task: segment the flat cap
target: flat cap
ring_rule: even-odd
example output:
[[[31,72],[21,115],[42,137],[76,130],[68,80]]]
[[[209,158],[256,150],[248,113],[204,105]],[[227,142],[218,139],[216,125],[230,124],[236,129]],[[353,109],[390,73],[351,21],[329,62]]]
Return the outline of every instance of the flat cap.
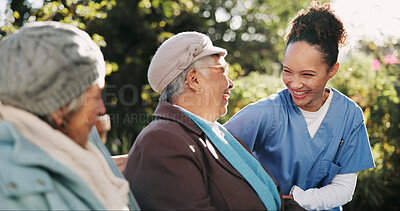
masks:
[[[228,52],[224,49],[219,47],[213,46],[212,42],[209,37],[201,33],[195,32],[183,32],[171,37],[160,46],[156,52],[150,64],[148,71],[148,81],[153,90],[160,93],[183,71],[191,65],[195,61],[205,56],[216,54],[219,54],[224,57]]]

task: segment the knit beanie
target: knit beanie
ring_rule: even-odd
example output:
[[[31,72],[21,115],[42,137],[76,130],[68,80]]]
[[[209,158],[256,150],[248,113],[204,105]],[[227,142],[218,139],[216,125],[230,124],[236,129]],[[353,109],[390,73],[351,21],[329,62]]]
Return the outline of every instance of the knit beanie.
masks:
[[[161,93],[176,77],[193,63],[203,57],[214,54],[219,54],[222,56],[226,56],[227,52],[225,49],[219,47],[213,46],[212,42],[209,37],[201,33],[195,32],[183,32],[173,36],[163,43],[156,52],[150,64],[148,71],[148,80],[150,85],[154,91]]]
[[[37,22],[29,23],[22,27],[19,31],[0,42],[0,102],[18,107],[38,115],[48,115],[65,105],[85,92],[87,88],[97,83],[100,87],[104,87],[105,67],[105,63],[99,47],[93,42],[88,34],[74,26],[55,22],[49,21],[47,22]]]

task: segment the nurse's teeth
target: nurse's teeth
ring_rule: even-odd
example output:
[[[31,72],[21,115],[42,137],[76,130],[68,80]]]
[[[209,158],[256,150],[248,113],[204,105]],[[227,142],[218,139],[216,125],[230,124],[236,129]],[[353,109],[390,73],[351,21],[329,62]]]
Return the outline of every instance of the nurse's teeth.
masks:
[[[303,95],[309,92],[309,90],[307,91],[300,92],[294,91],[293,92],[294,94],[299,95]]]

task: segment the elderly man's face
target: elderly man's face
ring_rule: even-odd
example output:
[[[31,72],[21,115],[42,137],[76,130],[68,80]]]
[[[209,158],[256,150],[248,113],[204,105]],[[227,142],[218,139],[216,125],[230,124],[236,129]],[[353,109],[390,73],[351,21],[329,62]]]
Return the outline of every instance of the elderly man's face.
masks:
[[[202,89],[203,87],[202,103],[203,111],[209,121],[213,121],[217,120],[220,116],[225,115],[227,111],[228,100],[230,96],[230,89],[233,89],[234,83],[228,77],[228,66],[226,62],[223,57],[215,57],[210,64],[205,67],[201,67],[200,69],[206,69],[203,71],[205,80],[203,80]]]
[[[69,120],[69,123],[65,132],[67,136],[68,136],[78,144],[82,146],[86,145],[88,140],[88,136],[92,128],[95,123],[97,116],[105,113],[105,107],[103,102],[101,98],[101,88],[97,85],[90,87],[85,91],[85,100],[83,105],[81,109],[72,115]]]

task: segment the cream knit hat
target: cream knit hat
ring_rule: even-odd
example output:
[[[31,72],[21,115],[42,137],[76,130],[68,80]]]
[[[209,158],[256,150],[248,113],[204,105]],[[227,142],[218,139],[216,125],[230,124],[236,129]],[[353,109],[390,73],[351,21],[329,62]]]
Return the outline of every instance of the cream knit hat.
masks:
[[[181,72],[187,68],[194,62],[202,57],[214,54],[219,54],[224,57],[227,53],[225,49],[213,46],[213,45],[209,37],[203,34],[196,32],[184,32],[173,36],[166,41],[159,47],[150,64],[148,71],[148,80],[153,90],[160,93],[166,88],[168,84],[172,82]]]
[[[25,25],[19,31],[0,42],[0,99],[1,103],[15,106],[40,115],[47,115],[62,107],[81,94],[89,87],[95,83],[104,86],[105,66],[103,56],[99,48],[91,39],[87,33],[69,24],[63,24],[56,22],[34,22]]]

